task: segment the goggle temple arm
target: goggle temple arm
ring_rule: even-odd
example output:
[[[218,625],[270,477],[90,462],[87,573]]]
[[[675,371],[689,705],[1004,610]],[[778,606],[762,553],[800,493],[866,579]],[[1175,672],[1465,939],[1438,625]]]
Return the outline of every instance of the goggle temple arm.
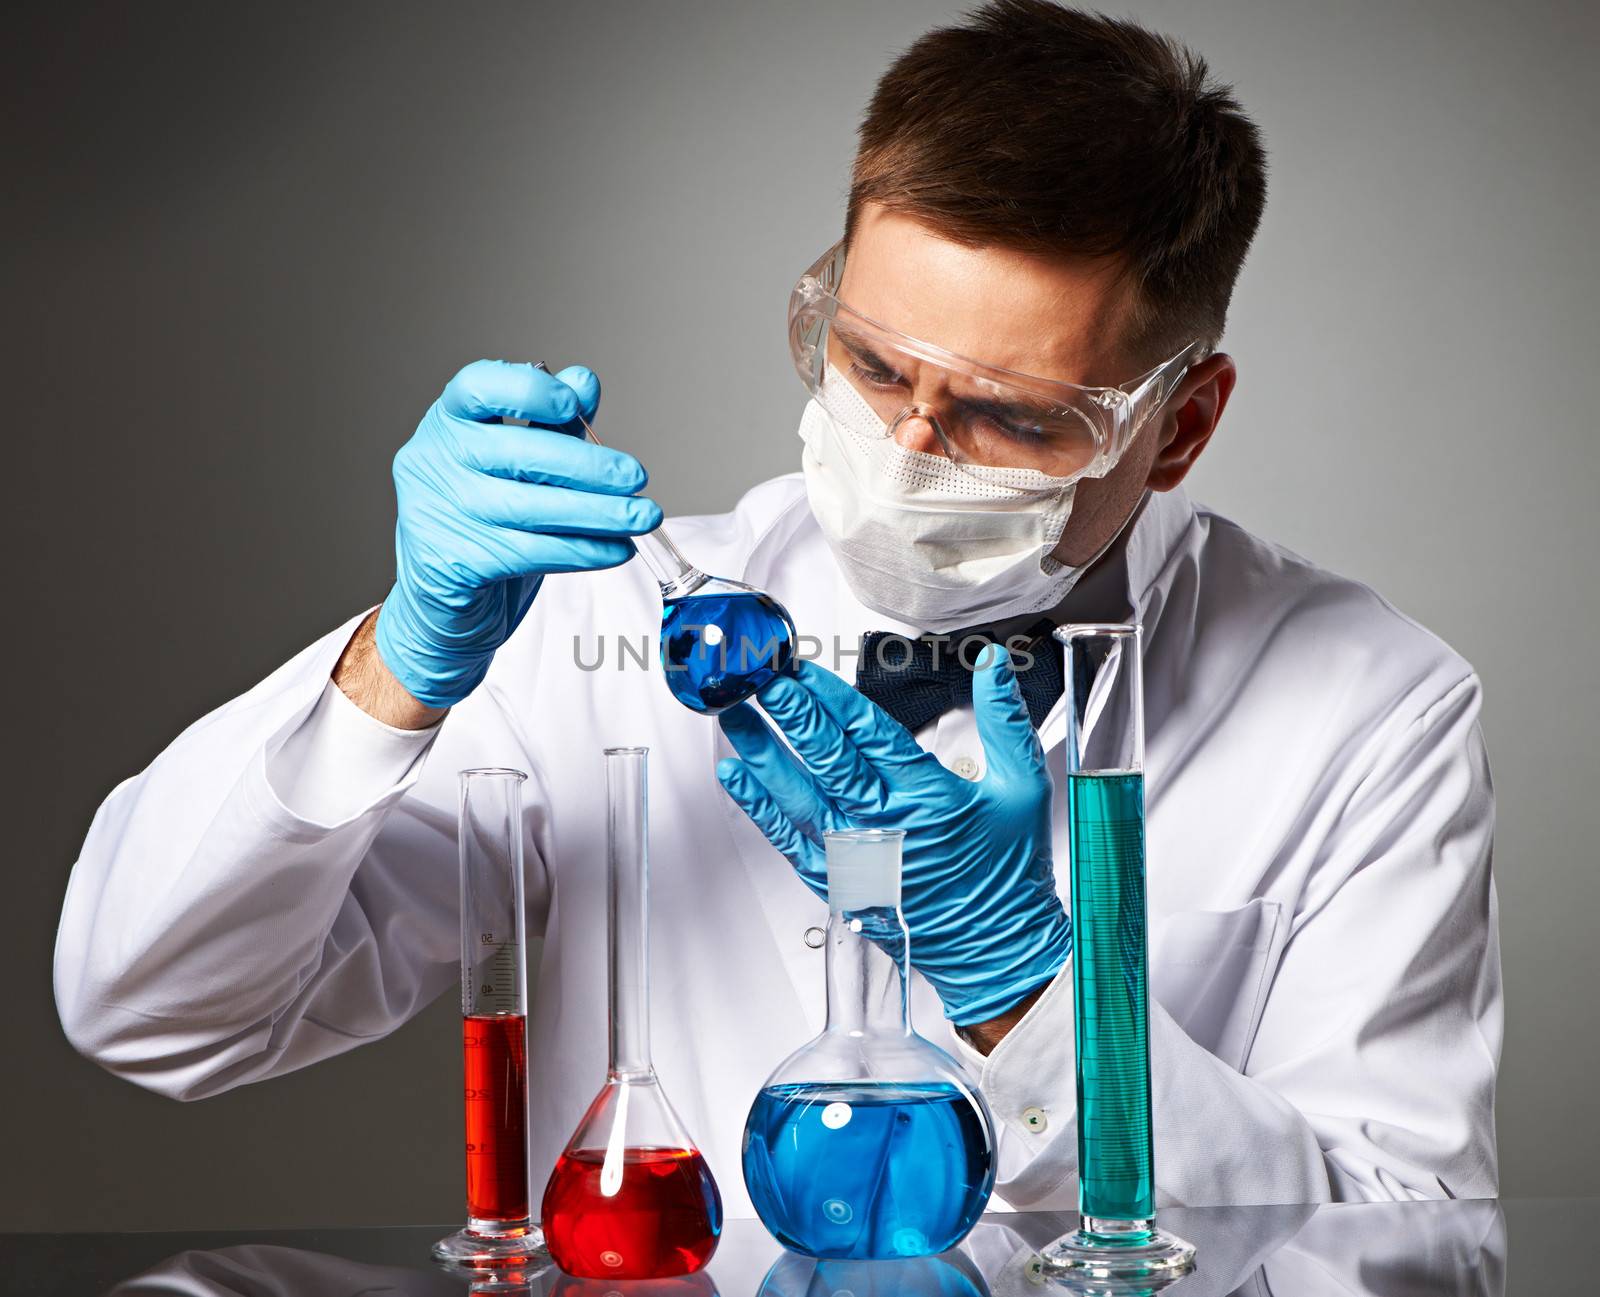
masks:
[[[1176,355],[1123,389],[1129,397],[1132,427],[1136,430],[1162,407],[1192,366],[1207,356],[1210,351],[1209,345],[1202,340],[1196,340],[1188,345]]]

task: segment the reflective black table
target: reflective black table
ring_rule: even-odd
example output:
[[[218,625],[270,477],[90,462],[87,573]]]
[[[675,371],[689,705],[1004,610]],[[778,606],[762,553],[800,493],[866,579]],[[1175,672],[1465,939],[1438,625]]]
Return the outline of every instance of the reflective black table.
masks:
[[[1600,1198],[1167,1209],[1160,1223],[1198,1245],[1198,1270],[1164,1291],[1179,1297],[1320,1297],[1334,1294],[1403,1297],[1432,1293],[1493,1296],[1589,1291],[1584,1259]],[[429,1262],[428,1247],[451,1227],[439,1226],[220,1233],[0,1235],[0,1288],[9,1293],[294,1297],[353,1297],[357,1294],[442,1297],[469,1292],[469,1276],[443,1271]],[[657,1284],[573,1281],[548,1268],[484,1291],[519,1292],[535,1297],[903,1297],[1055,1297],[1081,1290],[1039,1278],[1035,1253],[1077,1223],[1072,1215],[1020,1213],[988,1215],[960,1248],[935,1259],[882,1263],[820,1263],[784,1253],[755,1220],[730,1221],[707,1274]]]

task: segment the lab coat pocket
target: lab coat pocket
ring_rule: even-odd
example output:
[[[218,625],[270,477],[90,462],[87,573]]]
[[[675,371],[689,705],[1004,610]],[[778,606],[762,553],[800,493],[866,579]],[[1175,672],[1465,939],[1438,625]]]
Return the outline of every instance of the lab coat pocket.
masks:
[[[1259,898],[1235,910],[1178,912],[1152,919],[1150,935],[1150,993],[1199,1045],[1241,1072],[1259,1021],[1266,989],[1283,944],[1282,903]]]

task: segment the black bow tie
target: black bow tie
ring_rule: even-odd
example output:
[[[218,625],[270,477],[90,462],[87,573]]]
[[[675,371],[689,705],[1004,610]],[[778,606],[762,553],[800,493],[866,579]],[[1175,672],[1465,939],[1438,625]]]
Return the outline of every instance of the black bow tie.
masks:
[[[953,708],[971,704],[972,670],[982,648],[998,638],[982,630],[913,639],[891,632],[867,632],[862,638],[856,688],[914,733]],[[1032,723],[1037,729],[1062,694],[1065,686],[1060,645],[1052,638],[1053,623],[1043,621],[1005,639]]]

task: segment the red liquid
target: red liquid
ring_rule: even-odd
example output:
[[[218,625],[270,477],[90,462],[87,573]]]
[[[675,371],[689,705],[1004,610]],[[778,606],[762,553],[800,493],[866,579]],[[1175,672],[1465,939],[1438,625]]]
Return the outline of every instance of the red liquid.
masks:
[[[469,1217],[475,1220],[513,1223],[527,1220],[529,1213],[527,1150],[527,1082],[525,1048],[525,1018],[520,1015],[471,1016],[463,1019],[467,1194]]]
[[[604,1150],[592,1149],[562,1154],[545,1190],[541,1215],[549,1253],[564,1272],[583,1278],[650,1279],[687,1274],[705,1266],[719,1241],[722,1211],[719,1193],[701,1155],[696,1150],[640,1147],[625,1149],[621,1186],[610,1197],[600,1192]]]

